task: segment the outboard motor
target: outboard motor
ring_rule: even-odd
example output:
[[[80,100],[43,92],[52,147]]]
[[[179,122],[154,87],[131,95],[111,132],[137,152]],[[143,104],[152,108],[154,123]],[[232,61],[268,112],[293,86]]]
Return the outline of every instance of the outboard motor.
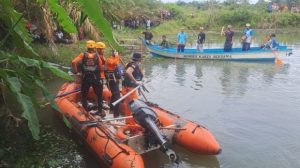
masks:
[[[151,144],[157,145],[157,144],[161,145],[161,150],[168,156],[171,161],[178,162],[178,158],[176,154],[169,146],[170,146],[167,140],[163,134],[161,132],[157,126],[156,123],[158,120],[157,114],[145,103],[142,101],[137,99],[130,102],[129,101],[129,105],[133,115],[133,117],[137,122],[139,124],[144,128],[145,128],[147,137],[148,145],[153,145]]]

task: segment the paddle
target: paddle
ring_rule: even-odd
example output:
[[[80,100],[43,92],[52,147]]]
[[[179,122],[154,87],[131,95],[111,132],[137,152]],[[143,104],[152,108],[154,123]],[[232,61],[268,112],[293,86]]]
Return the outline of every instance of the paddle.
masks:
[[[77,92],[80,92],[82,90],[79,88],[77,89],[76,89],[72,91],[58,95],[57,95],[53,98],[58,98],[66,96]]]
[[[277,52],[273,52],[275,56],[275,63],[279,65],[283,64],[282,60],[278,58],[278,53]]]
[[[87,127],[91,127],[96,126],[101,123],[106,122],[118,120],[122,120],[130,118],[132,118],[132,116],[126,116],[124,117],[112,118],[99,120],[93,121],[83,121],[79,122],[81,126],[81,130],[85,130]]]
[[[119,103],[133,93],[138,89],[141,87],[142,87],[143,84],[140,84],[132,90],[130,91],[119,99],[112,103],[113,106],[117,105]]]
[[[277,51],[272,49],[272,53],[274,54],[275,58],[275,64],[279,65],[283,64],[282,60],[279,58],[278,53]]]

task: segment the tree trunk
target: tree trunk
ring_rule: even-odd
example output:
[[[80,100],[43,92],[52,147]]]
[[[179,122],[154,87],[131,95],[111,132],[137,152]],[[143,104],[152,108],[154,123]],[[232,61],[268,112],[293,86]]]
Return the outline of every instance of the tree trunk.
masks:
[[[54,35],[53,37],[54,31],[54,27],[55,25],[53,21],[51,13],[48,6],[48,5],[47,1],[44,6],[40,7],[42,8],[42,16],[44,24],[43,23],[44,28],[44,32],[47,39],[48,46],[49,46],[55,55],[58,55],[58,51],[57,47],[54,42]]]

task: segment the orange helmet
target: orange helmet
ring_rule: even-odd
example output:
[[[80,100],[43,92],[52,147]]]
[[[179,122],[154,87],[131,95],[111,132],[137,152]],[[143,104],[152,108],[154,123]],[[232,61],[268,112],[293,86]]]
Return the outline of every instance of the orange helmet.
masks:
[[[96,45],[97,50],[99,47],[99,49],[103,49],[107,47],[106,46],[103,42],[97,42]]]
[[[95,48],[96,42],[92,40],[88,40],[87,42],[86,40],[86,47],[89,48]]]

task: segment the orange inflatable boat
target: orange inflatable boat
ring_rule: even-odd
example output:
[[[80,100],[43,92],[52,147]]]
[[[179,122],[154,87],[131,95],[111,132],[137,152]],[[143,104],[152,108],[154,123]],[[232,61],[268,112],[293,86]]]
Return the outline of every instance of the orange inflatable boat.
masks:
[[[176,162],[178,158],[176,154],[172,149],[172,144],[177,144],[195,153],[213,155],[221,153],[221,149],[218,143],[211,133],[207,129],[200,125],[192,122],[161,108],[155,104],[138,100],[130,102],[130,109],[132,110],[133,116],[114,118],[107,109],[107,114],[106,118],[100,119],[94,116],[89,112],[85,111],[80,102],[80,85],[73,83],[65,83],[60,89],[55,99],[55,101],[65,121],[71,125],[73,129],[86,143],[97,156],[107,167],[116,168],[144,168],[144,162],[141,155],[150,151],[159,149],[167,155],[171,160]],[[111,95],[110,91],[104,87],[103,95],[104,101],[108,102]],[[91,88],[88,96],[90,102],[96,100]],[[136,122],[136,124],[126,124],[125,119],[132,117]],[[125,107],[124,101],[120,106],[121,110]]]

